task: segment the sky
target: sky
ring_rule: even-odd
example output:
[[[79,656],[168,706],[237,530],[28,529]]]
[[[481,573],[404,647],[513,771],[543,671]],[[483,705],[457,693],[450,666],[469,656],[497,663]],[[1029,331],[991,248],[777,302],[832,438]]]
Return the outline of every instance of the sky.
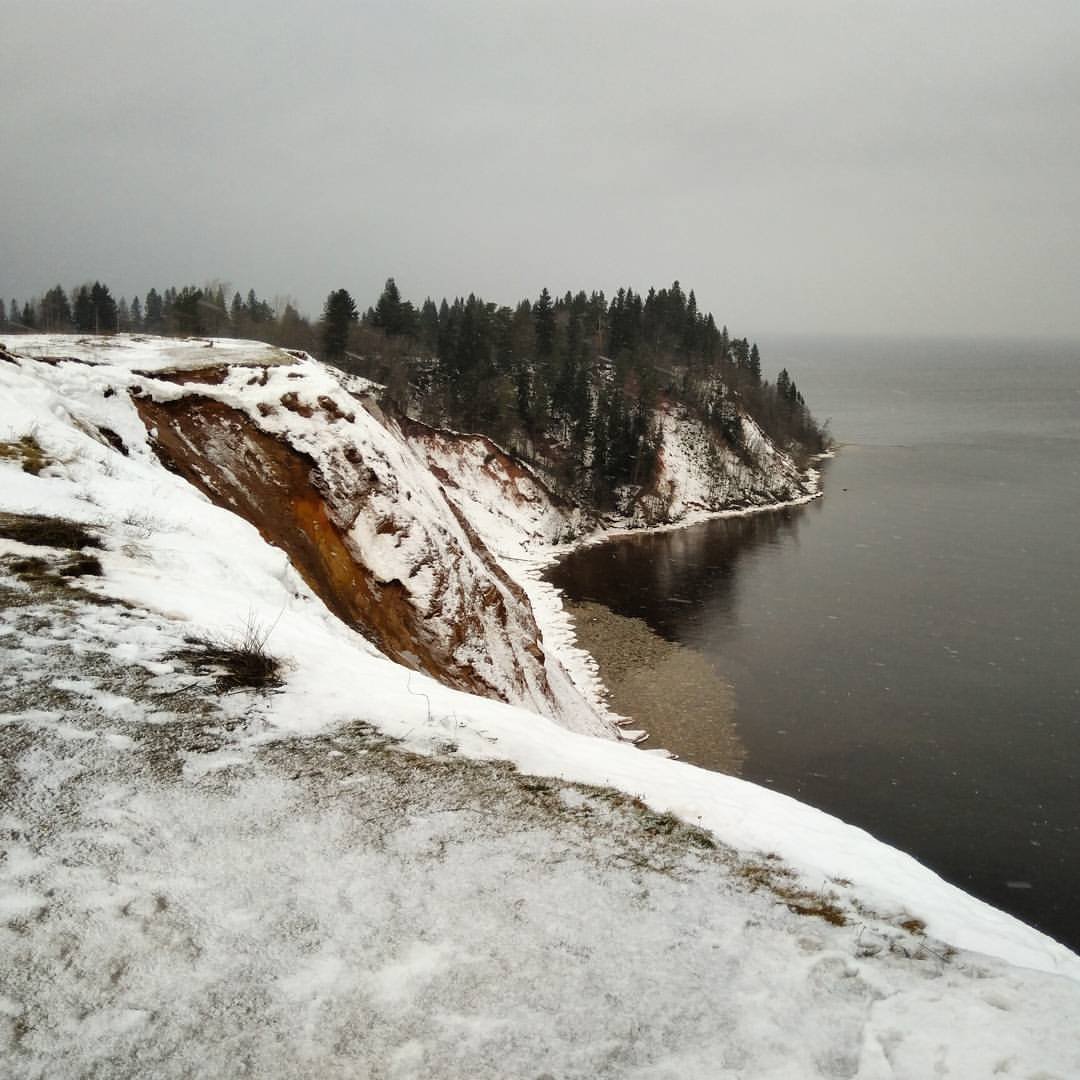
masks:
[[[159,0],[5,0],[0,17],[0,292],[6,302],[100,278],[118,296],[215,281],[271,299],[289,297],[314,317],[331,289],[347,288],[366,308],[392,275],[407,299],[476,294],[503,304],[540,293],[680,283],[734,332],[1080,335],[1080,5],[1074,0],[801,0],[646,2],[639,0],[459,0],[453,3],[345,0],[163,3]]]

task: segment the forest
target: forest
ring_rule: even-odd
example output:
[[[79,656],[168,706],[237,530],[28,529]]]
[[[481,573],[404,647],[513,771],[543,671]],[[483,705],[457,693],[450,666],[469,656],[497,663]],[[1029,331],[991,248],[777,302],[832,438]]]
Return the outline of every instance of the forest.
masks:
[[[143,298],[114,298],[108,286],[94,281],[66,292],[59,284],[34,300],[0,302],[0,325],[5,333],[34,331],[100,333],[126,332],[194,336],[252,338],[318,355],[327,362],[380,384],[383,408],[425,423],[483,433],[538,469],[561,494],[604,510],[626,485],[648,486],[658,450],[657,409],[676,406],[708,427],[736,453],[743,452],[741,415],[750,416],[775,442],[802,462],[828,448],[828,432],[812,417],[803,396],[785,369],[771,382],[764,377],[759,347],[746,337],[734,337],[708,313],[699,311],[694,291],[685,292],[679,282],[643,293],[622,287],[609,299],[603,291],[552,293],[547,290],[506,307],[474,295],[415,304],[404,298],[391,277],[374,303],[363,312],[345,288],[329,293],[319,320],[311,321],[290,302],[262,300],[250,289],[245,297],[220,283],[148,291]]]

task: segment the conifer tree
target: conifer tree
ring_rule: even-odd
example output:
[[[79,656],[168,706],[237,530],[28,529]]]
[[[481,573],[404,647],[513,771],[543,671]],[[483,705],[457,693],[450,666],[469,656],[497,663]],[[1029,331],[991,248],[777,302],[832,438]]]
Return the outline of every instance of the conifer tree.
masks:
[[[555,317],[553,301],[548,289],[544,287],[533,309],[536,337],[536,349],[539,356],[548,357],[553,353],[555,337]]]
[[[74,321],[77,330],[81,332],[93,332],[96,328],[96,312],[90,289],[87,285],[81,285],[77,291],[74,306]]]
[[[431,353],[437,351],[439,317],[438,309],[429,296],[424,302],[421,309],[418,328],[419,341],[423,349]]]
[[[184,336],[201,336],[207,332],[203,321],[204,309],[204,293],[202,289],[186,285],[173,299],[169,319],[177,333]]]
[[[70,330],[72,326],[72,310],[66,292],[59,284],[47,291],[41,301],[41,320],[43,328],[52,331],[63,331]]]
[[[328,358],[339,359],[344,355],[348,343],[350,324],[358,321],[358,310],[355,302],[347,290],[342,288],[331,292],[326,299],[322,316],[321,337],[324,353]]]
[[[761,379],[761,361],[758,347],[755,342],[751,347],[747,366],[752,379],[756,383],[760,383]]]
[[[145,328],[152,333],[161,333],[164,328],[164,301],[153,286],[146,295],[144,310],[144,316]]]
[[[384,331],[391,336],[401,334],[404,329],[402,311],[402,304],[400,293],[393,277],[389,277],[386,281],[382,292],[371,314],[371,325]]]

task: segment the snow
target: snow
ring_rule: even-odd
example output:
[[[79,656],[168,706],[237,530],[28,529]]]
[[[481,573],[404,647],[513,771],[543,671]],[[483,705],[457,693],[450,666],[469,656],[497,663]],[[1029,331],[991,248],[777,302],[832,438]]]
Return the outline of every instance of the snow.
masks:
[[[0,512],[63,515],[101,530],[103,578],[78,578],[79,593],[42,596],[4,574],[0,634],[0,1056],[7,1075],[237,1075],[773,1077],[1080,1076],[1080,958],[1038,932],[974,899],[870,835],[775,792],[565,727],[530,710],[460,693],[392,663],[329,612],[276,548],[159,464],[125,394],[102,392],[138,371],[203,365],[228,353],[231,363],[268,362],[265,345],[121,340],[37,338],[6,344],[89,363],[0,364],[0,443],[33,434],[51,462],[36,477],[0,457]],[[271,630],[267,647],[285,663],[285,687],[271,695],[220,694],[173,655],[190,632],[234,636],[251,620]],[[512,513],[504,502],[475,527],[529,594],[549,653],[573,649],[556,594],[535,576],[559,533],[549,509],[523,511],[529,544],[513,543]],[[782,867],[786,884],[836,905],[845,925],[790,911],[780,892],[748,885],[747,867]],[[312,362],[278,355],[265,392],[341,393],[333,375]],[[392,435],[369,434],[364,449],[418,486],[416,453]],[[222,384],[197,389],[249,404],[257,389],[234,371]],[[290,417],[270,417],[329,458],[333,441]],[[716,849],[662,824],[664,812],[716,838]],[[556,693],[593,693],[584,661]],[[0,568],[7,556],[64,555],[0,539]],[[130,451],[127,458],[97,439],[91,425],[117,431]]]

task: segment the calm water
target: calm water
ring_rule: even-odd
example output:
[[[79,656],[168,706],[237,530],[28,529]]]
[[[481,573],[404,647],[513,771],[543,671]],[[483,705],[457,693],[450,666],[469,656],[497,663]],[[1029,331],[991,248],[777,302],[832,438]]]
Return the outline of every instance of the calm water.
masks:
[[[825,498],[805,507],[629,539],[575,553],[550,575],[573,598],[594,598],[705,654],[735,687],[738,729],[748,753],[743,775],[817,805],[912,853],[948,879],[1080,949],[1080,344],[950,341],[779,339],[761,342],[767,372],[786,365],[817,414],[828,418],[843,451],[825,467]],[[709,716],[703,716],[692,737],[677,745],[659,730],[655,742],[710,767]]]

